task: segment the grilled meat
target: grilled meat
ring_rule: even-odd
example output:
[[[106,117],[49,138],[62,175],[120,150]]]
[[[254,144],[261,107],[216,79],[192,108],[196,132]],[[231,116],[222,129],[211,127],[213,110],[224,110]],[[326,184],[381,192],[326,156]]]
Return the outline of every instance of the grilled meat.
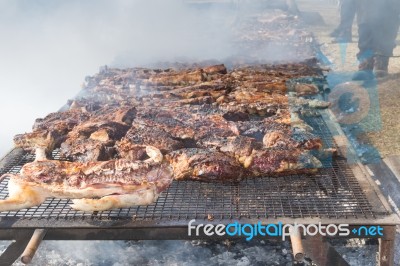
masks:
[[[235,123],[227,120],[222,116],[217,114],[207,115],[198,114],[194,115],[192,120],[188,120],[187,122],[191,127],[196,129],[195,139],[200,139],[211,136],[226,137],[235,136],[239,135],[239,131]]]
[[[240,88],[233,91],[226,97],[218,101],[219,107],[223,110],[229,112],[242,112],[252,114],[257,114],[261,116],[268,116],[275,115],[278,109],[284,108],[288,106],[288,100],[287,96],[275,93],[269,93],[258,91],[255,89]]]
[[[156,74],[151,76],[145,84],[152,85],[172,86],[177,85],[187,85],[199,83],[205,81],[206,81],[207,77],[203,70],[201,69],[196,69],[198,70],[188,71],[183,71],[175,72],[177,71],[172,71],[165,73]]]
[[[240,163],[243,163],[247,157],[251,155],[254,149],[261,149],[262,147],[261,143],[256,140],[256,139],[248,137],[242,136],[226,137],[228,138],[213,136],[211,136],[200,140],[197,142],[198,146],[202,148],[215,149],[223,153],[228,155],[228,156],[236,158]]]
[[[193,117],[189,114],[185,114],[171,111],[163,110],[159,110],[155,111],[150,109],[149,112],[144,113],[141,117],[141,123],[151,128],[157,128],[169,134],[174,138],[181,139],[193,139],[195,135],[195,129],[183,122],[186,119],[190,119]]]
[[[181,149],[168,154],[167,159],[172,167],[173,168],[174,178],[177,180],[190,180],[213,181],[222,182],[226,181],[231,182],[241,180],[244,176],[244,169],[235,159],[222,153],[207,149],[189,148],[191,149]]]
[[[270,118],[268,118],[263,121],[264,127],[264,133],[263,141],[264,147],[268,148],[291,149],[295,149],[297,148],[309,150],[318,149],[322,148],[322,143],[321,139],[310,132],[295,126],[275,122]],[[301,122],[305,123],[304,121]]]
[[[208,67],[197,66],[191,69],[178,70],[174,69],[159,70],[141,69],[128,69],[124,70],[104,68],[98,75],[87,79],[84,91],[75,101],[71,102],[69,112],[83,114],[88,118],[75,119],[71,118],[60,119],[66,125],[58,131],[38,120],[35,126],[34,135],[30,138],[36,145],[30,144],[24,145],[28,147],[45,147],[49,150],[61,145],[61,154],[80,162],[111,160],[117,158],[132,160],[143,160],[147,158],[145,150],[148,145],[152,145],[165,154],[173,166],[177,179],[216,180],[216,179],[234,181],[247,176],[277,173],[298,169],[302,166],[318,166],[317,162],[305,150],[319,150],[322,146],[321,140],[312,133],[312,129],[298,115],[304,107],[324,107],[324,102],[288,97],[286,85],[289,79],[318,73],[314,67],[300,64],[288,64],[280,66],[265,65],[244,67],[228,72],[224,65],[216,65]],[[309,91],[315,92],[315,87],[298,88],[298,92]],[[58,128],[58,123],[48,124]],[[52,121],[50,116],[47,120]]]
[[[117,208],[125,208],[137,205],[147,205],[157,200],[159,194],[167,188],[172,180],[172,170],[168,165],[161,163],[162,155],[156,148],[147,147],[147,152],[150,158],[146,161],[116,160],[104,162],[90,162],[86,163],[46,160],[29,163],[22,167],[21,173],[16,175],[8,174],[1,178],[10,177],[8,185],[10,193],[9,198],[0,201],[0,211],[17,210],[36,206],[42,203],[49,197],[73,199],[72,209],[86,211],[102,211]]]
[[[61,145],[61,153],[65,156],[71,158],[76,161],[82,162],[97,161],[104,161],[114,158],[115,154],[114,143],[124,137],[136,115],[136,108],[105,108],[97,111],[90,120],[75,127],[72,131],[68,133],[66,140]]]
[[[304,173],[315,172],[315,169],[323,167],[320,161],[309,153],[300,149],[288,150],[273,150],[267,149],[265,150],[253,150],[252,154],[246,158],[244,165],[247,170],[253,176],[261,176],[275,174],[286,174],[304,172]]]
[[[203,68],[203,71],[208,74],[210,75],[217,74],[227,74],[227,70],[225,66],[226,65],[220,64],[218,65],[214,65],[206,67]]]
[[[257,140],[262,142],[265,148],[272,149],[296,149],[317,150],[323,147],[321,139],[303,128],[303,125],[307,125],[303,120],[299,120],[292,125],[292,124],[281,123],[279,118],[277,122],[273,116],[260,121],[243,121],[237,123],[241,135],[256,139]]]
[[[28,151],[34,151],[38,148],[45,150],[48,153],[54,149],[59,147],[61,143],[65,140],[68,133],[78,124],[86,121],[92,117],[90,113],[79,110],[67,110],[69,111],[52,113],[42,119],[36,119],[36,120],[33,126],[33,131],[29,133],[21,134],[14,136],[14,145]]]
[[[172,137],[169,133],[165,131],[160,127],[155,126],[151,127],[144,122],[145,121],[135,120],[132,126],[129,130],[124,138],[120,141],[116,145],[120,158],[125,158],[131,160],[136,160],[140,159],[143,155],[143,147],[150,145],[156,147],[164,153],[167,153],[184,147],[183,141]]]
[[[97,161],[102,161],[112,159],[114,156],[115,152],[113,148],[115,141],[120,140],[126,133],[129,129],[130,126],[114,122],[94,122],[90,121],[75,127],[67,136],[66,141],[61,144],[61,153],[65,156],[71,158],[76,161],[82,162]]]

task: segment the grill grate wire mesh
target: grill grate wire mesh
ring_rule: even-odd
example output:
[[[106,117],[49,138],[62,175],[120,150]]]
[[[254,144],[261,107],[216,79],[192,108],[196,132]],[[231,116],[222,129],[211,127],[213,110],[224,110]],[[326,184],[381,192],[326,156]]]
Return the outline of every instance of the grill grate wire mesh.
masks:
[[[48,199],[38,207],[9,212],[1,212],[0,217],[13,217],[19,219],[51,218],[62,219],[99,219],[103,220],[112,219],[132,219],[136,221],[162,220],[221,219],[233,219],[238,220],[242,218],[255,219],[282,218],[307,218],[322,217],[334,219],[339,218],[374,218],[378,213],[374,213],[366,197],[348,165],[345,159],[337,158],[333,160],[327,160],[323,161],[324,167],[315,175],[299,174],[275,177],[251,178],[236,184],[208,183],[193,181],[174,181],[167,191],[163,192],[154,204],[147,206],[139,206],[126,209],[122,209],[92,213],[88,212],[75,211],[69,207],[70,201],[63,199]],[[314,128],[314,132],[322,138],[325,147],[333,147],[333,139],[322,117],[316,116],[306,120]],[[24,164],[34,160],[34,156],[30,154],[25,154],[12,159],[5,168],[0,169],[0,175],[7,173],[18,173]],[[0,184],[0,200],[8,196],[7,177]],[[53,159],[62,159],[57,151],[53,151]]]

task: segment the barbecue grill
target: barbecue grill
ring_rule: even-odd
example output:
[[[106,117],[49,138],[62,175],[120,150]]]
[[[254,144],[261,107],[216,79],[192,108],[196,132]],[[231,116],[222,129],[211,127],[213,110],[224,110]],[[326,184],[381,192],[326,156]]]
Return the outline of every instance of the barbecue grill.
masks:
[[[160,195],[157,201],[151,205],[101,212],[87,212],[75,211],[69,207],[70,200],[48,199],[39,206],[27,209],[0,213],[0,240],[16,240],[0,257],[2,264],[12,264],[21,254],[34,232],[38,232],[46,240],[135,240],[158,239],[182,239],[205,238],[206,235],[188,236],[188,222],[195,219],[196,223],[227,224],[232,222],[274,224],[281,222],[285,224],[348,224],[352,227],[362,225],[379,225],[384,227],[384,235],[380,240],[380,255],[379,260],[381,265],[393,265],[395,226],[400,223],[398,216],[392,212],[390,206],[364,167],[357,163],[349,164],[345,155],[351,151],[347,146],[343,133],[328,110],[321,110],[318,115],[304,119],[314,129],[314,133],[322,139],[325,148],[336,148],[340,151],[338,155],[322,161],[324,167],[316,174],[296,174],[281,176],[269,176],[244,180],[239,183],[207,183],[195,181],[174,181],[168,189]],[[346,265],[345,261],[332,249],[321,235],[303,239],[307,254],[319,265]],[[7,173],[18,173],[23,165],[34,160],[34,156],[19,149],[13,149],[0,162],[0,175]],[[293,46],[307,54],[311,50],[321,57],[320,62],[325,59],[311,36],[311,42],[299,37]],[[0,181],[0,200],[8,197],[7,178]],[[256,50],[250,44],[261,47],[266,43],[253,40],[249,44],[251,50]],[[56,149],[52,154],[52,159],[65,160]],[[297,9],[292,1],[288,1],[290,9]],[[348,237],[359,238],[353,234]]]
[[[167,191],[163,192],[155,204],[126,209],[98,212],[82,212],[71,209],[69,200],[49,199],[40,206],[23,210],[0,213],[0,239],[15,239],[23,245],[11,245],[0,258],[4,261],[12,263],[20,254],[35,229],[46,229],[45,239],[50,240],[72,239],[77,240],[166,239],[188,239],[187,228],[188,222],[193,219],[200,223],[229,223],[236,220],[242,223],[256,223],[260,221],[264,223],[281,223],[324,224],[376,225],[385,226],[385,245],[380,244],[384,250],[393,250],[395,226],[399,221],[369,176],[360,165],[349,165],[346,159],[340,155],[323,161],[324,167],[316,175],[298,174],[278,177],[270,176],[245,180],[239,183],[219,184],[194,181],[174,181]],[[325,147],[335,147],[335,125],[330,119],[327,111],[321,111],[320,115],[306,119],[308,123],[322,139]],[[34,156],[16,148],[4,157],[0,164],[0,174],[9,173],[18,173],[24,164],[34,160]],[[2,200],[7,197],[7,178],[0,183],[0,196]],[[53,159],[62,160],[57,150],[52,153]],[[311,248],[322,246],[320,242],[310,242]],[[382,263],[386,260],[391,257],[380,258]]]

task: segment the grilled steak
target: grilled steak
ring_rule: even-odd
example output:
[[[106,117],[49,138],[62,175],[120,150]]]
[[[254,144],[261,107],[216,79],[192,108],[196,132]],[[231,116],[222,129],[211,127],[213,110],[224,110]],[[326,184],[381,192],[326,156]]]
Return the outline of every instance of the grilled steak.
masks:
[[[149,126],[146,122],[139,120],[135,120],[132,126],[129,130],[126,135],[121,141],[117,142],[116,146],[120,157],[132,160],[140,159],[143,154],[143,146],[147,146],[150,145],[156,147],[164,153],[167,153],[184,147],[183,141],[172,137],[169,133],[163,130],[161,126],[160,127],[154,126]]]
[[[222,182],[226,181],[230,182],[234,181],[238,181],[242,179],[244,175],[244,169],[235,159],[222,153],[211,150],[205,149],[189,148],[191,149],[181,149],[168,154],[167,159],[172,167],[173,168],[174,178],[177,180],[185,180],[190,179],[190,180],[213,181]]]
[[[10,177],[8,185],[10,193],[9,198],[0,201],[0,211],[17,210],[39,205],[44,202],[47,197],[73,199],[72,209],[86,211],[101,211],[116,208],[125,208],[137,205],[147,205],[157,200],[159,194],[167,188],[172,180],[172,170],[168,165],[160,163],[162,159],[162,155],[158,150],[147,146],[147,153],[151,159],[144,161],[134,161],[122,159],[103,162],[90,162],[86,163],[44,160],[28,163],[22,168],[21,173],[16,175],[8,174],[1,178]]]
[[[115,154],[114,143],[124,137],[129,128],[136,114],[136,108],[112,108],[110,109],[99,109],[90,120],[77,126],[70,132],[68,134],[65,141],[61,145],[61,152],[64,156],[69,157],[76,161],[82,162],[97,161],[104,161],[114,158]]]
[[[211,136],[198,141],[198,146],[204,148],[213,148],[223,153],[235,158],[240,162],[243,163],[247,157],[251,155],[254,149],[262,149],[261,144],[256,139],[243,136],[237,136],[224,138],[222,137]]]
[[[222,100],[218,102],[221,109],[228,112],[242,112],[252,114],[257,114],[261,116],[268,116],[275,115],[278,109],[285,108],[283,107],[288,106],[288,100],[287,96],[276,93],[271,94],[253,89],[242,88],[235,90]]]
[[[52,113],[42,119],[36,119],[35,123],[34,123],[32,132],[23,134],[16,135],[14,138],[14,143],[16,147],[20,147],[28,151],[33,151],[39,148],[44,150],[48,153],[52,151],[55,148],[59,147],[61,143],[65,140],[68,133],[78,124],[87,121],[91,117],[90,113],[79,110],[67,110],[69,111]]]
[[[298,124],[294,125],[277,122],[270,118],[268,118],[261,121],[248,121],[238,122],[238,127],[240,131],[241,135],[253,138],[262,142],[265,148],[274,149],[294,149],[317,150],[323,147],[321,139],[312,133],[307,131],[302,127],[303,123],[306,125],[304,121],[298,121]]]
[[[306,173],[315,171],[315,169],[322,167],[321,162],[309,153],[296,148],[295,150],[254,150],[252,154],[247,158],[244,164],[245,167],[249,172],[252,176],[261,176],[274,174],[293,173],[305,172]]]

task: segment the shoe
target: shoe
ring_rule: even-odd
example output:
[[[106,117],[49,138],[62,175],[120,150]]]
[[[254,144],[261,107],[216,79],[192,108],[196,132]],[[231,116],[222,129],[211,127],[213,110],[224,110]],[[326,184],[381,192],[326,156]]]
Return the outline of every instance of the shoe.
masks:
[[[361,60],[358,67],[359,71],[358,71],[352,76],[352,80],[358,81],[365,80],[373,80],[375,77],[373,72],[374,66],[374,58],[372,57],[368,57],[368,58]]]
[[[389,57],[380,56],[376,56],[374,60],[374,74],[375,74],[377,78],[383,78],[387,76],[388,74]]]
[[[374,67],[375,62],[374,57],[370,56],[372,57],[367,57],[362,59],[358,59],[360,60],[360,62],[358,66],[358,70],[361,71],[371,71],[375,68]]]

